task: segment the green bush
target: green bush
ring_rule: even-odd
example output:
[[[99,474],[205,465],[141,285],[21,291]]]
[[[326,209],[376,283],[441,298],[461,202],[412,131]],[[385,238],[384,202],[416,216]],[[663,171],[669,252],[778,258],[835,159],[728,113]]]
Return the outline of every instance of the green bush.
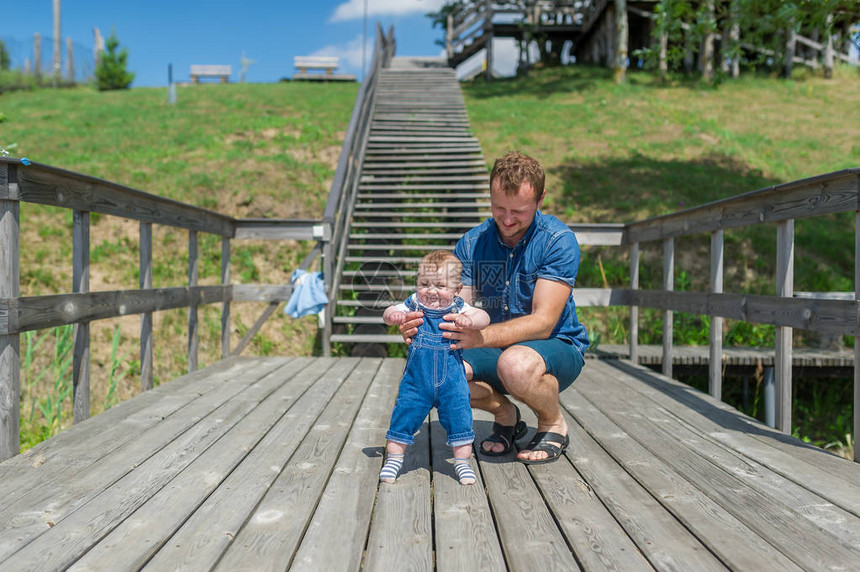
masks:
[[[106,51],[102,54],[100,62],[95,72],[97,88],[101,91],[123,89],[129,88],[134,78],[134,74],[126,70],[127,60],[128,55],[127,50],[123,49],[118,51],[119,42],[114,31],[106,41],[105,45]]]

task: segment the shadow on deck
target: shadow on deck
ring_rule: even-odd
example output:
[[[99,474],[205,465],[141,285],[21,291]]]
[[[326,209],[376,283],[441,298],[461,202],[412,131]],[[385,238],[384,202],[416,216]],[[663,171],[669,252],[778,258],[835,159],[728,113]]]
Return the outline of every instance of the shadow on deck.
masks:
[[[580,379],[561,396],[572,441],[565,459],[549,465],[525,467],[510,457],[478,460],[480,484],[464,488],[455,480],[449,447],[433,412],[407,455],[405,471],[394,485],[378,485],[384,439],[404,360],[389,358],[232,358],[170,382],[77,425],[33,449],[0,464],[0,570],[284,570],[463,570],[670,570],[842,570],[860,566],[860,467],[775,431],[689,387],[622,360],[590,360]],[[479,415],[474,423],[479,440],[490,432],[490,418]]]

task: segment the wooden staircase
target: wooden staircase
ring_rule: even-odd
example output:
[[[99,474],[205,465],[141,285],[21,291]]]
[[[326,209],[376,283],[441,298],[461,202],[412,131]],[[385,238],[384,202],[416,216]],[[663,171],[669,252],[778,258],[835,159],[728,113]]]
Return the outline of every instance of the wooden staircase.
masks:
[[[462,94],[454,72],[441,61],[434,65],[410,65],[411,60],[395,58],[392,67],[381,71],[368,141],[360,173],[360,184],[347,234],[348,244],[337,295],[332,342],[352,344],[352,355],[386,355],[384,343],[403,342],[400,335],[384,326],[381,316],[385,307],[402,300],[414,290],[417,264],[426,253],[439,249],[452,250],[458,238],[467,230],[489,216],[488,174],[479,143],[471,134]]]

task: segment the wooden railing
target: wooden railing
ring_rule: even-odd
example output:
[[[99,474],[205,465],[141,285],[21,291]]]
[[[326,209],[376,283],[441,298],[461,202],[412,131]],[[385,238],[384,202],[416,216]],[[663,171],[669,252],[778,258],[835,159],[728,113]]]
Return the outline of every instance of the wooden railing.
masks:
[[[355,192],[373,104],[373,96],[379,70],[389,65],[394,52],[393,28],[386,37],[378,30],[371,70],[363,84],[356,103],[322,220],[239,219],[154,195],[127,186],[27,160],[0,157],[0,460],[16,455],[20,446],[20,336],[23,332],[74,324],[72,384],[73,416],[75,423],[89,417],[90,401],[89,325],[92,321],[136,314],[141,316],[140,356],[142,389],[151,389],[153,381],[152,312],[188,307],[188,371],[198,368],[198,306],[221,303],[221,357],[238,354],[279,304],[289,299],[292,285],[232,284],[230,269],[231,240],[311,240],[317,243],[300,266],[307,268],[322,251],[328,294],[331,300],[334,253],[332,245],[343,242]],[[20,296],[20,205],[23,201],[73,210],[73,286],[72,293],[42,296]],[[90,293],[90,213],[99,213],[139,221],[140,289]],[[153,288],[153,224],[188,230],[188,285],[179,287]],[[221,285],[198,286],[198,236],[200,232],[221,237]],[[231,353],[230,342],[230,309],[232,302],[259,301],[271,303]],[[329,352],[330,311],[323,325],[324,348]]]
[[[385,35],[377,24],[377,37],[369,72],[363,83],[355,104],[324,213],[323,220],[327,228],[331,228],[331,240],[327,241],[324,249],[326,293],[330,302],[325,312],[325,323],[323,345],[325,356],[330,355],[332,322],[341,273],[346,255],[350,223],[359,188],[360,174],[376,101],[376,90],[381,70],[389,67],[396,49],[393,26],[389,30]]]
[[[645,307],[663,310],[663,373],[672,376],[673,311],[710,316],[709,393],[720,400],[722,391],[722,319],[727,318],[776,326],[775,368],[776,398],[775,427],[786,432],[791,432],[792,378],[792,328],[798,328],[859,337],[860,333],[860,166],[766,188],[697,207],[625,225],[607,242],[627,246],[630,250],[630,289],[576,288],[574,295],[578,306],[630,306],[630,359],[636,363],[638,355],[638,307]],[[834,296],[812,296],[794,297],[794,220],[845,212],[855,212],[855,291],[850,300]],[[776,293],[772,296],[725,293],[723,280],[724,230],[768,223],[776,225],[777,245]],[[710,234],[710,291],[706,292],[674,292],[675,238],[704,234]],[[659,290],[639,290],[640,244],[660,241],[663,249],[663,288]],[[860,434],[860,343],[854,343],[854,435]],[[834,245],[834,248],[846,248],[850,245]]]
[[[89,325],[92,321],[137,314],[141,315],[140,360],[142,390],[151,389],[153,381],[153,312],[188,307],[188,370],[192,371],[198,368],[198,306],[218,303],[222,305],[221,334],[222,358],[230,355],[230,307],[232,301],[287,301],[291,292],[291,285],[232,285],[230,271],[231,239],[309,240],[326,242],[325,224],[316,220],[241,220],[143,192],[123,185],[38,163],[0,157],[0,397],[0,460],[18,453],[20,439],[20,336],[23,332],[74,324],[72,383],[73,418],[76,423],[88,417],[90,409],[90,346]],[[66,208],[73,210],[73,293],[39,296],[20,296],[20,202]],[[90,213],[100,213],[139,221],[140,289],[98,292],[90,292]],[[153,224],[188,230],[188,286],[153,288]],[[198,286],[198,234],[202,232],[221,237],[221,285]]]

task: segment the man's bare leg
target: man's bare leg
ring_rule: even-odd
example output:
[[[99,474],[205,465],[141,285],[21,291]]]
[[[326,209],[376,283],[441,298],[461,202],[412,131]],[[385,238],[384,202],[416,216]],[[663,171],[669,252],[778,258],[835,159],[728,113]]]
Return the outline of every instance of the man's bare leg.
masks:
[[[558,383],[555,377],[546,373],[546,366],[542,357],[534,350],[526,346],[514,346],[505,350],[500,357],[497,366],[500,379],[510,394],[530,407],[538,417],[537,432],[551,432],[566,435],[568,429],[560,410]],[[528,460],[539,460],[547,458],[548,454],[543,451],[522,450],[518,454],[518,458]],[[563,443],[556,443],[560,448]]]
[[[473,372],[469,363],[464,363],[466,372],[466,378],[469,382],[470,394],[470,406],[486,411],[492,414],[496,423],[507,426],[514,426],[517,420],[515,407],[506,396],[497,392],[488,383],[481,381],[472,381]],[[481,445],[482,451],[499,453],[504,450],[504,444],[488,442]]]

